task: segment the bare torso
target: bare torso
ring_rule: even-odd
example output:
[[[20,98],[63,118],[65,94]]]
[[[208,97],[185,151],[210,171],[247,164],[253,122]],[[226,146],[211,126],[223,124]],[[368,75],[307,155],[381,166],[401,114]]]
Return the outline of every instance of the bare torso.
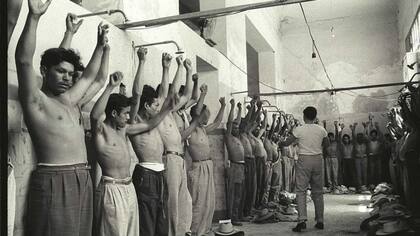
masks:
[[[270,144],[271,142],[272,154],[272,161],[275,162],[279,159],[278,146],[276,143],[271,141]]]
[[[368,148],[369,154],[374,154],[372,155],[379,154],[381,151],[381,144],[378,140],[372,141],[372,140],[368,142]]]
[[[355,157],[362,158],[362,157],[366,157],[367,153],[366,154],[367,148],[365,143],[356,143],[354,146],[354,151]]]
[[[189,143],[188,150],[193,161],[207,160],[211,158],[210,155],[210,151],[209,142],[207,134],[204,127],[197,127],[191,134],[191,136],[189,140]]]
[[[77,105],[69,105],[61,101],[62,97],[49,97],[41,92],[41,102],[22,106],[25,120],[36,154],[38,163],[59,164],[74,164],[87,162],[87,155],[85,141],[83,124],[80,110]]]
[[[102,132],[96,132],[94,139],[97,155],[97,159],[100,166],[102,170],[102,175],[107,176],[114,178],[118,178],[122,179],[130,176],[130,168],[131,160],[130,156],[125,132],[125,128],[120,130],[116,130],[106,124],[102,124]]]
[[[329,146],[326,148],[328,157],[332,158],[336,158],[337,156],[337,143],[338,142],[335,141],[331,142]]]
[[[243,162],[244,160],[244,148],[241,141],[236,137],[230,134],[226,134],[225,137],[226,146],[228,151],[229,156],[229,160],[236,162]]]
[[[266,158],[267,157],[267,153],[264,147],[263,141],[260,139],[254,136],[253,135],[253,139],[255,140],[255,149],[254,147],[255,153],[254,151],[255,156],[262,157]]]
[[[140,163],[144,162],[157,163],[163,163],[162,159],[164,148],[162,139],[159,131],[157,127],[146,132],[139,134],[130,136],[130,140],[132,144],[133,149]],[[138,115],[136,118],[136,122],[144,122]]]
[[[273,160],[272,157],[272,153],[271,144],[270,140],[266,138],[264,141],[264,148],[267,154],[267,161],[271,161]]]
[[[245,157],[248,157],[253,158],[252,146],[250,142],[247,134],[245,133],[241,133],[239,136],[239,138],[242,143],[244,149],[244,153]]]
[[[158,129],[160,133],[165,149],[165,150],[175,152],[183,153],[183,144],[181,136],[173,115],[172,113],[169,113],[158,126]]]

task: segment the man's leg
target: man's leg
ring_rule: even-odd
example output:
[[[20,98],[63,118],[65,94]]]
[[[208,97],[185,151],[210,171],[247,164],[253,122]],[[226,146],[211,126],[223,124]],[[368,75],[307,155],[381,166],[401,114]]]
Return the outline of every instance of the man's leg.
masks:
[[[184,235],[185,233],[190,231],[192,220],[192,201],[190,193],[188,189],[187,172],[186,166],[184,160],[180,158],[182,161],[181,184],[178,199],[178,214],[179,212],[178,221],[178,233]]]
[[[362,178],[362,185],[365,185],[365,187],[368,183],[368,178],[367,180],[368,174],[368,158],[362,158],[361,161]]]
[[[251,208],[253,203],[250,201],[252,201],[253,185],[252,187],[253,176],[252,169],[253,171],[252,164],[252,160],[254,159],[249,158],[245,158],[245,185],[243,189],[243,198],[242,202],[243,206],[243,213],[245,217],[249,216],[251,212]]]
[[[308,219],[307,218],[306,193],[310,179],[311,179],[311,167],[307,165],[307,160],[312,157],[299,156],[299,158],[296,164],[296,198],[297,202],[298,218],[298,222],[304,222]]]
[[[10,168],[10,174],[9,172],[8,176],[7,189],[8,187],[7,194],[7,216],[8,214],[7,220],[8,232],[8,236],[13,236],[14,230],[15,215],[16,195],[16,184],[13,166],[10,162],[7,167]]]
[[[331,162],[332,182],[334,188],[336,188],[338,185],[338,167],[339,169],[338,163],[338,159],[336,158],[331,158]]]
[[[312,167],[312,173],[310,181],[311,187],[311,195],[314,203],[315,211],[315,219],[317,223],[323,223],[324,221],[323,214],[324,216],[324,209],[323,188],[323,182],[324,178],[323,175],[323,171],[321,171],[323,164],[323,160],[321,156],[317,157],[315,155],[311,161],[310,159],[310,164]]]
[[[257,179],[256,183],[257,191],[255,205],[257,207],[261,206],[263,194],[264,178],[264,158],[262,157],[256,157],[256,175]]]
[[[253,209],[255,208],[256,197],[257,193],[257,179],[256,166],[256,162],[255,158],[254,158],[251,163],[251,199],[249,206]]]
[[[127,228],[128,226],[127,232],[127,236],[139,236],[140,229],[139,218],[139,209],[136,192],[135,188],[133,184],[131,184],[126,186],[127,192],[128,219]]]
[[[167,200],[169,224],[168,226],[169,230],[168,235],[171,236],[177,236],[177,227],[179,223],[179,194],[181,186],[182,179],[183,163],[183,159],[175,155],[169,154],[166,156],[167,160],[167,166],[166,179],[168,190],[168,202]]]
[[[269,199],[269,195],[271,187],[272,171],[272,169],[271,162],[267,162],[265,166],[265,173],[264,188],[263,202],[264,203],[268,203]]]
[[[362,173],[363,172],[362,167],[362,159],[360,158],[356,158],[355,160],[354,158],[355,168],[354,172],[355,174],[355,184],[357,189],[360,190],[360,188],[363,184]]]
[[[326,159],[325,157],[325,172],[326,176],[327,186],[328,187],[332,189],[334,186],[332,174],[332,158],[327,157]]]

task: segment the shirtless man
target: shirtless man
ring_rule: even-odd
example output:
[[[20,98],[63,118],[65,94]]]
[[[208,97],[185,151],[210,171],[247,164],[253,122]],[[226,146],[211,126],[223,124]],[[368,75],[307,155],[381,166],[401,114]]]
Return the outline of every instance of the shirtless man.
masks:
[[[15,56],[19,87],[19,99],[21,103],[24,117],[32,140],[37,158],[38,165],[32,176],[29,191],[28,211],[26,232],[31,235],[90,235],[92,231],[93,206],[92,183],[88,169],[86,149],[82,119],[80,112],[80,103],[95,79],[101,64],[101,58],[107,49],[107,27],[100,25],[98,29],[98,37],[96,46],[91,59],[78,82],[72,83],[74,72],[82,67],[78,56],[73,51],[65,49],[49,49],[43,55],[41,61],[41,72],[44,82],[42,89],[38,88],[35,72],[33,66],[33,57],[35,50],[37,25],[41,17],[46,11],[51,1],[29,0],[29,11],[23,31],[18,43]]]
[[[368,127],[366,135],[368,139],[367,145],[368,161],[368,183],[370,186],[370,188],[373,188],[383,180],[382,173],[382,163],[384,146],[383,143],[383,136],[381,131],[379,127],[379,123],[375,121],[374,128],[373,125],[372,116],[369,116],[369,124],[365,123]]]
[[[265,182],[263,192],[264,190],[263,203],[267,203],[269,199],[269,193],[271,188],[272,170],[273,153],[272,152],[272,141],[271,141],[274,130],[276,119],[276,114],[273,114],[272,119],[272,123],[270,127],[270,130],[266,131],[265,134],[264,143],[263,141],[264,148],[267,154],[265,170]]]
[[[192,202],[190,193],[188,191],[186,169],[184,158],[184,146],[183,141],[172,112],[167,115],[158,127],[165,149],[165,158],[167,171],[166,175],[168,188],[168,200],[169,236],[174,236],[183,235],[190,230],[192,218]],[[175,112],[182,107],[190,100],[193,86],[192,81],[192,69],[190,60],[186,59],[183,64],[187,72],[185,89],[183,93],[179,98],[179,102],[174,109]],[[167,77],[163,79],[159,90],[159,101],[168,96],[176,96],[179,90],[177,84],[181,76],[175,76],[170,90]],[[163,67],[169,69],[170,61],[164,61]],[[182,59],[177,61],[179,70],[182,70]]]
[[[198,74],[194,74],[192,77],[193,83],[193,91],[191,99],[182,107],[177,111],[173,113],[175,121],[176,121],[179,131],[182,132],[188,127],[191,120],[191,119],[190,115],[186,112],[187,109],[196,103],[197,103],[198,99],[198,89],[199,91],[198,84]],[[185,89],[185,86],[181,86],[178,93],[179,96],[183,96],[182,95]]]
[[[198,103],[191,108],[190,114],[192,118],[192,123],[186,130],[182,132],[182,138],[184,139],[189,138],[189,143],[188,150],[192,159],[192,169],[187,173],[191,183],[190,190],[193,201],[193,205],[191,231],[193,236],[207,235],[211,230],[212,223],[215,206],[215,191],[213,175],[213,163],[211,157],[208,137],[208,133],[219,127],[223,117],[225,106],[226,106],[224,97],[219,99],[221,106],[213,123],[208,125],[207,124],[210,116],[210,112],[207,106],[203,104],[205,94],[204,96],[200,96]],[[200,94],[207,93],[207,89],[205,87]]]
[[[142,80],[144,72],[144,66],[146,61],[147,49],[141,47],[137,53],[139,61],[138,67],[133,84],[132,91],[135,103],[131,110],[129,124],[153,124],[154,127],[145,132],[129,136],[130,140],[139,162],[136,166],[133,173],[133,183],[137,193],[138,205],[139,205],[140,235],[159,235],[163,236],[168,234],[168,220],[166,216],[166,201],[165,197],[166,189],[165,169],[162,158],[164,150],[162,139],[156,126],[171,112],[163,107],[158,113],[161,106],[158,94],[155,89],[145,84],[142,91]],[[164,73],[163,78],[165,78],[166,69],[172,57],[168,53],[162,53],[162,65],[164,65]]]
[[[121,94],[111,94],[114,89],[118,87],[121,82],[123,77],[121,72],[116,72],[110,76],[110,81],[103,93],[94,106],[91,113],[92,140],[96,150],[98,162],[102,170],[102,175],[101,180],[95,194],[94,235],[118,235],[123,236],[127,235],[134,236],[139,236],[139,212],[135,187],[132,182],[130,168],[131,160],[126,135],[131,135],[145,132],[153,128],[170,112],[172,103],[167,102],[162,108],[161,113],[155,118],[144,123],[127,124],[129,117],[130,107],[132,100]]]
[[[282,173],[281,158],[279,157],[278,146],[277,142],[279,141],[278,136],[279,126],[281,122],[280,121],[280,116],[279,119],[277,119],[275,127],[272,124],[272,130],[270,130],[271,134],[271,138],[269,147],[271,150],[272,166],[271,183],[269,191],[268,201],[271,201],[278,202],[279,198],[278,200],[279,195],[282,185],[282,181],[283,177]]]
[[[8,45],[10,41],[10,40],[18,19],[22,4],[22,0],[7,0],[7,27]]]
[[[338,172],[339,168],[338,157],[338,140],[337,142],[338,134],[338,123],[336,120],[334,123],[335,130],[335,134],[330,132],[329,131],[328,136],[330,143],[330,144],[326,149],[324,155],[325,165],[326,171],[325,169],[326,174],[327,184],[328,188],[336,194],[340,193],[339,192],[337,188],[339,184],[338,183]],[[323,121],[324,129],[326,129],[326,120]]]
[[[243,196],[243,186],[245,178],[245,173],[244,148],[239,138],[239,124],[241,117],[241,112],[242,108],[241,103],[237,104],[238,109],[238,113],[236,119],[234,120],[235,99],[230,99],[231,108],[229,114],[227,124],[227,128],[224,137],[228,153],[230,164],[230,166],[227,172],[228,174],[228,196],[227,207],[228,217],[230,217],[233,225],[238,226],[243,224],[239,222],[242,217],[242,211],[241,204]]]
[[[354,125],[350,125],[350,128],[352,132],[353,145],[354,145],[353,149],[354,155],[354,161],[356,173],[356,186],[357,192],[363,192],[367,191],[367,186],[366,188],[367,180],[367,174],[368,168],[367,163],[368,165],[367,158],[367,146],[366,142],[367,142],[363,133],[357,133],[357,137],[355,132],[357,125],[357,123],[352,124]],[[364,131],[367,132],[366,130]],[[366,129],[366,125],[365,128]]]

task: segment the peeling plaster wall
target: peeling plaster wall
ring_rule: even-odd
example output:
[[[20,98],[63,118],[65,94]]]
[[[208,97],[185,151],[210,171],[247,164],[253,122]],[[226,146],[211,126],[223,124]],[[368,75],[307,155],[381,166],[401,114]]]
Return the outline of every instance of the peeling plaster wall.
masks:
[[[399,41],[397,23],[397,1],[387,0],[372,0],[368,1],[358,0],[349,1],[343,0],[319,0],[312,2],[304,3],[303,6],[315,40],[327,70],[335,87],[355,86],[402,81],[402,73],[399,58]],[[330,86],[318,58],[311,59],[312,45],[299,5],[291,5],[282,9],[282,24],[281,28],[283,49],[282,78],[287,90],[297,90],[322,89]],[[357,90],[353,92],[339,93],[333,98],[337,103],[340,113],[348,113],[359,112],[358,104],[354,108],[353,103],[357,94],[368,95],[377,92],[377,88],[367,90]],[[295,110],[294,107],[303,100],[316,101],[320,96],[329,97],[328,94],[313,96],[298,96],[280,97],[287,100],[288,110]],[[394,92],[399,89],[395,87],[381,88],[385,94]],[[374,107],[377,99],[371,99]],[[332,112],[331,116],[338,115],[338,112]],[[395,96],[386,98],[395,98]]]

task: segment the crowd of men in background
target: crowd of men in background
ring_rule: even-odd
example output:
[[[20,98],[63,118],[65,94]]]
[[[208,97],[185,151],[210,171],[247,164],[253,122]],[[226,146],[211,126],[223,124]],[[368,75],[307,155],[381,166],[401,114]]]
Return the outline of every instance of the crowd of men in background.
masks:
[[[147,48],[137,50],[138,65],[132,88],[132,97],[127,97],[122,72],[111,73],[107,84],[110,48],[108,41],[108,25],[98,25],[96,46],[89,62],[85,67],[80,61],[80,56],[71,49],[71,41],[82,23],[71,13],[66,18],[67,30],[59,47],[46,50],[41,59],[41,79],[36,75],[32,61],[35,50],[38,22],[52,1],[29,0],[29,13],[17,46],[15,55],[19,86],[19,99],[37,157],[38,166],[30,178],[26,232],[31,235],[92,235],[161,235],[203,235],[210,232],[215,208],[215,193],[213,164],[208,134],[221,126],[226,105],[225,98],[219,98],[220,108],[213,122],[209,124],[210,112],[204,101],[209,88],[204,84],[199,86],[199,76],[194,74],[190,60],[177,56],[176,61],[177,70],[171,84],[168,76],[173,56],[167,53],[162,54],[162,80],[156,89],[144,83],[144,72],[147,60]],[[396,182],[392,169],[395,162],[396,149],[391,135],[384,135],[372,116],[363,126],[363,132],[356,133],[357,123],[349,125],[351,135],[345,133],[346,124],[334,122],[334,132],[326,133],[326,120],[319,126],[315,107],[308,107],[303,113],[304,125],[290,114],[281,113],[272,115],[271,123],[261,100],[254,96],[246,107],[245,117],[242,117],[244,104],[231,100],[224,138],[229,160],[227,171],[227,213],[233,225],[241,225],[243,221],[249,221],[253,210],[265,208],[269,202],[278,202],[280,191],[299,192],[299,199],[311,187],[317,214],[317,228],[323,229],[323,199],[319,187],[324,185],[324,173],[327,192],[340,193],[340,186],[354,187],[356,192],[366,192],[382,181]],[[91,138],[94,160],[88,160],[81,109],[104,87],[90,114]],[[299,224],[293,231],[299,232],[306,227],[306,201],[304,209],[298,198]],[[128,139],[131,143],[138,161],[132,174],[130,170],[131,161]],[[102,172],[98,182],[90,169],[91,163],[98,163]],[[192,160],[192,168],[187,170],[184,157],[188,153]],[[180,86],[185,71],[185,85]],[[119,93],[112,92],[119,87]]]

